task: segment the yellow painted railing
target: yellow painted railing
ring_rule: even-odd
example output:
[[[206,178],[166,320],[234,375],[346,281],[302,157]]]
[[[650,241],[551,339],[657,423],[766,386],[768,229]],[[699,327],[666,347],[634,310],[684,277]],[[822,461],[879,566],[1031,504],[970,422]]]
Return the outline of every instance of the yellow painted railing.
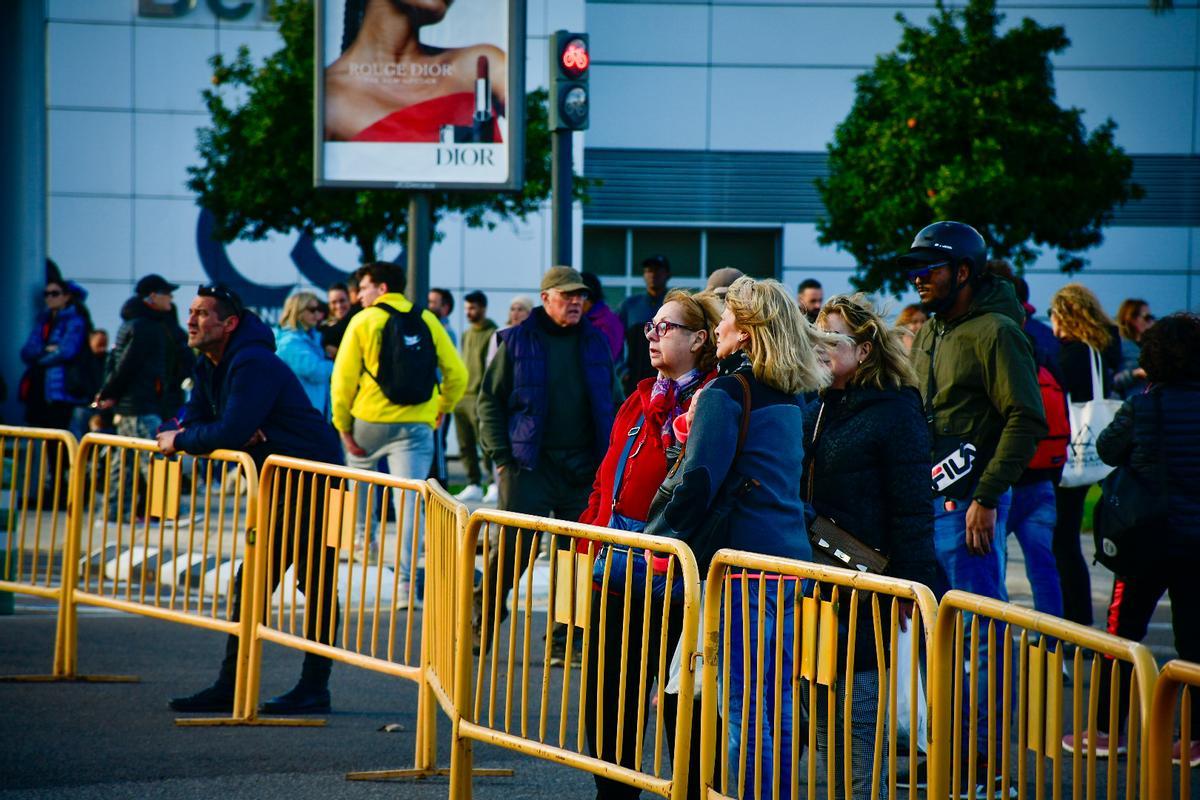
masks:
[[[1164,665],[1155,683],[1147,733],[1148,753],[1145,768],[1148,772],[1148,792],[1145,796],[1151,800],[1169,800],[1172,794],[1173,761],[1178,755],[1180,786],[1179,799],[1186,800],[1192,796],[1192,767],[1190,761],[1190,751],[1195,742],[1191,735],[1196,711],[1192,702],[1192,696],[1200,687],[1200,664],[1177,660],[1173,660]],[[1176,729],[1180,737],[1175,741]],[[1173,754],[1176,746],[1179,752]]]

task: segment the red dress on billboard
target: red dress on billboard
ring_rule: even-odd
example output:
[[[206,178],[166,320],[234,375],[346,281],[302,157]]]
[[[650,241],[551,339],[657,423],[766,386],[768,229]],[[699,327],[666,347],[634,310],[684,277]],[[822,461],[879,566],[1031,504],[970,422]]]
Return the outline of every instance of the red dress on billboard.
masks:
[[[445,125],[471,126],[475,107],[474,93],[460,92],[417,103],[396,111],[376,121],[353,136],[351,141],[362,142],[409,142],[438,143],[440,139],[440,128]],[[497,117],[493,122],[495,126],[494,142],[498,143],[502,141]]]

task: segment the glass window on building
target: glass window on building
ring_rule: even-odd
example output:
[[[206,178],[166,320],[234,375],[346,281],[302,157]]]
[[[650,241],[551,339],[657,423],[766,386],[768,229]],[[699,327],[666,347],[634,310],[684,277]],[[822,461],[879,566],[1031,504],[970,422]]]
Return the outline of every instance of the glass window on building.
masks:
[[[712,272],[723,267],[735,267],[754,278],[777,278],[779,274],[781,231],[777,228],[703,228],[633,227],[598,225],[585,225],[583,233],[583,269],[601,277],[606,301],[615,308],[625,297],[643,290],[641,262],[654,255],[664,255],[672,266],[671,286],[676,288],[701,289]]]

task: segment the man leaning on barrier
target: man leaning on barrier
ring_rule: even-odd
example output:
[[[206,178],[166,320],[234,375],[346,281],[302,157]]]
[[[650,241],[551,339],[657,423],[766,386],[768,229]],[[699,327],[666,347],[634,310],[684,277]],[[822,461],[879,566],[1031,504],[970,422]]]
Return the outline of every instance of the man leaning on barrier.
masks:
[[[194,388],[175,429],[161,432],[156,439],[162,453],[169,456],[181,451],[198,456],[220,449],[247,451],[260,471],[268,455],[279,454],[341,465],[341,448],[335,431],[312,405],[294,373],[275,355],[272,331],[254,314],[245,309],[236,293],[219,284],[200,288],[190,307],[187,325],[189,346],[199,351],[194,370]],[[260,711],[272,714],[321,713],[330,711],[328,684],[331,660],[306,652],[299,683],[291,691],[265,702]],[[232,711],[239,639],[230,634],[216,683],[192,695],[171,699],[170,708],[182,712],[223,712]],[[322,583],[319,614],[307,614],[307,638],[330,644],[336,631],[337,608],[332,582]],[[308,551],[308,543],[300,540],[298,549],[285,545],[287,534],[280,532],[273,540],[270,574],[277,583],[291,564],[294,550]],[[300,519],[294,529],[303,539],[311,529],[305,512],[322,518],[323,498],[305,499],[303,482],[291,502]],[[240,566],[235,577],[232,602],[233,621],[237,621],[243,574]],[[303,591],[309,559],[300,558],[295,563],[295,583]],[[334,574],[336,551],[324,547],[324,573]]]

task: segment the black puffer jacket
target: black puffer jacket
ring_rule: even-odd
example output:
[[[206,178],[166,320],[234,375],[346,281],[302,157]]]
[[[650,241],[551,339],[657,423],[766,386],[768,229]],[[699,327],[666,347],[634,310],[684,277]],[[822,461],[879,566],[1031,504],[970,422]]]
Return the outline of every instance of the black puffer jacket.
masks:
[[[1159,465],[1165,465],[1169,530],[1166,537],[1164,558],[1195,558],[1200,552],[1200,383],[1153,385],[1146,394],[1135,396],[1126,401],[1112,422],[1097,438],[1097,452],[1105,463],[1115,466],[1129,465],[1148,483],[1155,486],[1165,474]],[[1157,416],[1161,404],[1161,427]]]
[[[830,518],[845,530],[889,557],[885,574],[933,585],[936,567],[933,540],[933,522],[929,431],[916,389],[886,390],[859,387],[845,390],[829,390],[805,409],[805,450],[812,456],[806,460],[801,495],[807,498],[812,477],[812,503],[809,511]],[[870,599],[860,599],[855,654],[855,671],[869,671],[877,667]],[[844,593],[839,621],[843,637],[849,633],[849,595]],[[888,639],[889,604],[881,595],[880,606],[884,642]],[[839,647],[839,671],[845,673],[845,649]]]
[[[122,306],[121,315],[123,322],[118,332],[114,348],[110,356],[104,382],[99,394],[102,399],[115,399],[113,411],[118,414],[135,415],[162,414],[167,377],[166,351],[169,343],[163,332],[162,321],[165,314],[152,309],[139,297],[132,297]]]
[[[881,390],[859,387],[843,391],[831,390],[805,409],[805,448],[808,453],[801,493],[807,498],[810,474],[813,480],[813,509],[891,558],[886,574],[931,585],[936,567],[932,537],[932,498],[930,484],[929,432],[916,390]],[[819,415],[822,427],[814,449],[811,444]]]

